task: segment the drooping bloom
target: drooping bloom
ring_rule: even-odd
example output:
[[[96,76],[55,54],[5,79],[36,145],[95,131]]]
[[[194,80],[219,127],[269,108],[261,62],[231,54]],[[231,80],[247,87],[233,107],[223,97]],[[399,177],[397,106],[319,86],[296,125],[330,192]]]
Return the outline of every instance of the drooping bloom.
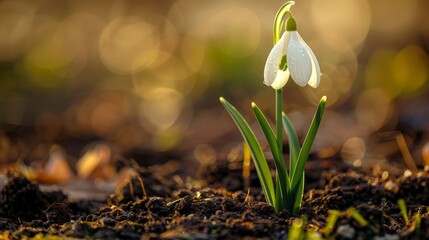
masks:
[[[296,30],[296,25],[295,20],[291,17],[289,17],[286,24],[286,30],[280,39],[275,45],[268,56],[264,71],[264,84],[272,87],[275,89],[280,89],[286,84],[290,76],[299,86],[303,87],[307,85],[307,84],[314,88],[318,87],[320,80],[320,69],[319,64],[312,50],[304,41]]]

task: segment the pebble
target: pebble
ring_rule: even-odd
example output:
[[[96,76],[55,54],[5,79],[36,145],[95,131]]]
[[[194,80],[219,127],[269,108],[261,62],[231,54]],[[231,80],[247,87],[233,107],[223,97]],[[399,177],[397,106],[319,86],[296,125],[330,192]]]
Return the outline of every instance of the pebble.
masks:
[[[386,234],[383,236],[378,236],[374,237],[374,240],[398,240],[400,239],[398,235],[390,234]]]
[[[348,239],[353,239],[355,235],[355,229],[349,225],[348,224],[346,225],[342,225],[338,226],[336,233],[339,236]]]
[[[111,226],[115,225],[117,222],[117,221],[111,218],[104,218],[101,220],[104,225]]]

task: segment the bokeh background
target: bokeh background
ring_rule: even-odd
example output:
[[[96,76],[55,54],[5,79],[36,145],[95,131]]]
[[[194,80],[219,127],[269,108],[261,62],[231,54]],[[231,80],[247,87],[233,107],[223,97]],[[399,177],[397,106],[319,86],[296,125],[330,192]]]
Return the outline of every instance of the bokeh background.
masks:
[[[252,100],[257,103],[272,120],[274,103],[274,91],[262,84],[265,60],[272,46],[272,24],[276,11],[285,2],[279,1],[235,0],[202,1],[192,0],[141,1],[125,0],[107,1],[1,0],[0,6],[0,162],[4,164],[19,161],[47,160],[59,149],[69,159],[76,160],[83,158],[94,142],[109,147],[108,158],[113,158],[113,153],[127,157],[152,152],[189,154],[197,158],[209,158],[239,148],[241,142],[239,132],[218,101],[219,96],[224,96],[242,112],[258,132],[250,106]],[[291,80],[284,89],[285,109],[303,137],[320,96],[328,95],[328,108],[314,148],[320,157],[340,156],[344,160],[356,165],[368,162],[389,163],[410,153],[410,157],[420,166],[424,162],[429,125],[429,84],[429,26],[427,18],[429,4],[428,0],[306,0],[296,0],[296,4],[292,9],[301,35],[313,50],[318,58],[323,75],[319,89],[299,88]]]

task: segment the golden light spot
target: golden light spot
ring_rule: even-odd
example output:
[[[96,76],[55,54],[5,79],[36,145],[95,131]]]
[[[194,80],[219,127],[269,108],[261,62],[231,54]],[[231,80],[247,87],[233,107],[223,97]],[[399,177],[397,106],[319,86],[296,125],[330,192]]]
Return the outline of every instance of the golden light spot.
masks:
[[[427,82],[429,75],[429,58],[427,54],[419,47],[414,45],[410,45],[401,51],[395,56],[393,60],[392,65],[393,76],[398,87],[401,87],[402,92],[406,94],[412,94],[421,89],[423,85]]]
[[[175,89],[180,90],[182,93],[190,91],[193,83],[192,78],[188,78],[193,74],[193,71],[190,71],[183,61],[175,57],[171,57],[166,63],[161,66],[153,69],[152,74],[156,76],[160,80],[163,82],[168,83],[168,87],[172,87]]]
[[[389,172],[385,171],[383,171],[382,175],[382,179],[385,180],[387,180],[389,176]]]
[[[181,36],[176,27],[176,23],[169,20],[169,19],[159,16],[162,18],[158,20],[158,26],[160,33],[161,43],[161,47],[160,45],[161,50],[169,54],[170,55],[176,51],[177,47],[179,47],[182,40],[183,36]],[[166,59],[161,59],[164,61],[158,60],[157,60],[161,65]]]
[[[147,130],[152,132],[156,132],[160,130],[164,130],[170,128],[178,119],[182,109],[184,105],[183,95],[179,92],[173,89],[165,88],[158,88],[153,90],[142,98],[140,112],[143,122],[143,126]]]
[[[154,63],[159,53],[160,43],[160,35],[153,25],[147,23],[136,17],[123,17],[115,20],[106,26],[101,36],[99,49],[101,59],[103,62],[111,71],[124,74],[130,74],[141,70],[149,66]]]
[[[353,163],[353,166],[359,168],[362,166],[362,162],[359,158],[357,161],[356,159]]]
[[[370,89],[364,92],[360,95],[356,105],[355,115],[356,115],[357,122],[370,131],[375,131],[382,127],[389,119],[392,113],[392,107],[390,98],[382,89],[374,88],[375,89]]]
[[[37,31],[33,37],[34,41],[24,57],[25,67],[32,82],[39,86],[49,88],[56,87],[59,83],[60,77],[71,77],[81,72],[89,59],[93,55],[98,43],[98,35],[101,30],[101,20],[94,15],[81,13],[77,13],[70,16],[61,22],[55,22],[54,19],[37,17],[34,24],[38,24]]]
[[[76,164],[76,168],[78,176],[82,178],[86,179],[90,177],[103,177],[103,169],[107,169],[111,159],[111,151],[110,147],[104,144],[98,144],[95,148],[88,151],[80,158]]]
[[[383,49],[379,50],[372,55],[367,65],[365,72],[365,83],[368,88],[382,88],[389,96],[393,98],[397,96],[401,93],[401,86],[398,87],[393,81],[394,78],[391,70],[392,62],[395,56],[395,52],[391,50]]]
[[[240,148],[238,147],[234,147],[236,148],[231,148],[228,153],[227,156],[228,163],[229,162],[235,162],[239,160],[240,154]]]
[[[248,9],[240,7],[229,7],[219,12],[208,21],[208,25],[204,27],[209,28],[209,37],[208,41],[212,41],[218,48],[221,51],[229,57],[237,59],[240,59],[248,56],[254,52],[258,46],[260,40],[261,30],[261,25],[260,21],[255,13]]]
[[[200,68],[202,64],[204,57],[204,46],[198,40],[187,37],[188,38],[184,38],[182,43],[181,50],[182,59],[183,59],[189,69],[193,72],[197,72]]]
[[[311,12],[312,22],[320,36],[328,42],[330,37],[334,36],[338,38],[343,39],[355,48],[362,44],[366,37],[370,27],[371,19],[371,15],[370,8],[367,1],[361,0],[350,1],[336,0],[329,1],[312,1]],[[332,14],[334,10],[335,14]]]
[[[429,71],[427,67],[429,64],[429,56],[419,47],[414,45],[410,45],[398,53],[391,50],[381,50],[375,53],[371,58],[368,64],[365,74],[366,85],[369,87],[378,87],[383,89],[393,98],[404,94],[409,95],[418,93],[427,81],[429,76]]]
[[[171,149],[175,147],[179,143],[182,138],[182,131],[178,128],[172,127],[172,128],[161,130],[155,133],[152,140],[152,145],[156,150],[161,151],[166,151]]]
[[[399,188],[399,186],[395,183],[391,181],[387,181],[389,182],[386,182],[384,186],[386,190],[388,190],[395,193],[398,192]]]
[[[63,42],[55,41],[54,34],[59,24],[49,19],[41,23],[43,26],[43,35],[33,44],[24,57],[24,66],[30,81],[38,87],[49,88],[55,88],[60,84],[60,80],[54,74],[53,69],[63,67],[68,63],[69,59],[64,52],[68,51]]]
[[[141,96],[145,97],[150,94],[155,90],[159,88],[166,88],[173,89],[178,91],[182,94],[186,94],[192,91],[196,78],[192,77],[193,71],[190,70],[181,59],[172,56],[163,64],[159,66],[154,68],[149,72],[144,71],[139,73],[133,74],[133,78],[134,86],[136,93]]]
[[[412,176],[412,172],[411,171],[407,169],[408,170],[405,170],[403,174],[405,176],[403,177],[408,177]]]
[[[54,46],[60,46],[60,48],[63,60],[62,65],[50,68],[55,74],[61,77],[72,77],[81,72],[87,62],[93,60],[92,58],[97,52],[97,48],[100,35],[102,28],[102,22],[99,17],[88,13],[76,13],[67,18],[59,24],[53,36]]]
[[[344,161],[349,162],[353,162],[357,160],[362,160],[364,157],[366,153],[366,145],[363,139],[358,137],[352,137],[345,141],[341,150],[341,156]]]
[[[213,163],[216,159],[216,152],[212,146],[205,144],[201,144],[194,148],[194,157],[202,164],[209,164]]]

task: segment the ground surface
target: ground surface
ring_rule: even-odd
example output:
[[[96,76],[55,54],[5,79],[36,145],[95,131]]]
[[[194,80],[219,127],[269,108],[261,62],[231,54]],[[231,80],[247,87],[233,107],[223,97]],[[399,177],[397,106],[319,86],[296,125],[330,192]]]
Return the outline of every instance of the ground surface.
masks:
[[[137,174],[103,201],[97,200],[76,200],[60,191],[41,191],[39,185],[31,182],[18,173],[9,173],[0,194],[0,239],[40,238],[50,236],[65,238],[114,239],[291,239],[297,236],[310,238],[315,236],[342,239],[429,239],[429,173],[424,171],[405,177],[388,178],[366,174],[361,170],[346,166],[328,171],[308,171],[306,191],[302,208],[299,216],[283,211],[277,214],[271,206],[265,203],[259,187],[257,178],[253,173],[250,177],[250,190],[246,192],[239,165],[232,167],[228,163],[200,167],[200,180],[182,178],[171,172],[167,175],[159,175],[159,172],[141,168],[136,169]],[[408,223],[406,223],[397,203],[398,199],[403,199],[407,207]],[[332,210],[338,210],[338,219],[332,228],[327,227],[327,218],[332,214]],[[361,215],[364,221],[352,214],[351,207]]]

